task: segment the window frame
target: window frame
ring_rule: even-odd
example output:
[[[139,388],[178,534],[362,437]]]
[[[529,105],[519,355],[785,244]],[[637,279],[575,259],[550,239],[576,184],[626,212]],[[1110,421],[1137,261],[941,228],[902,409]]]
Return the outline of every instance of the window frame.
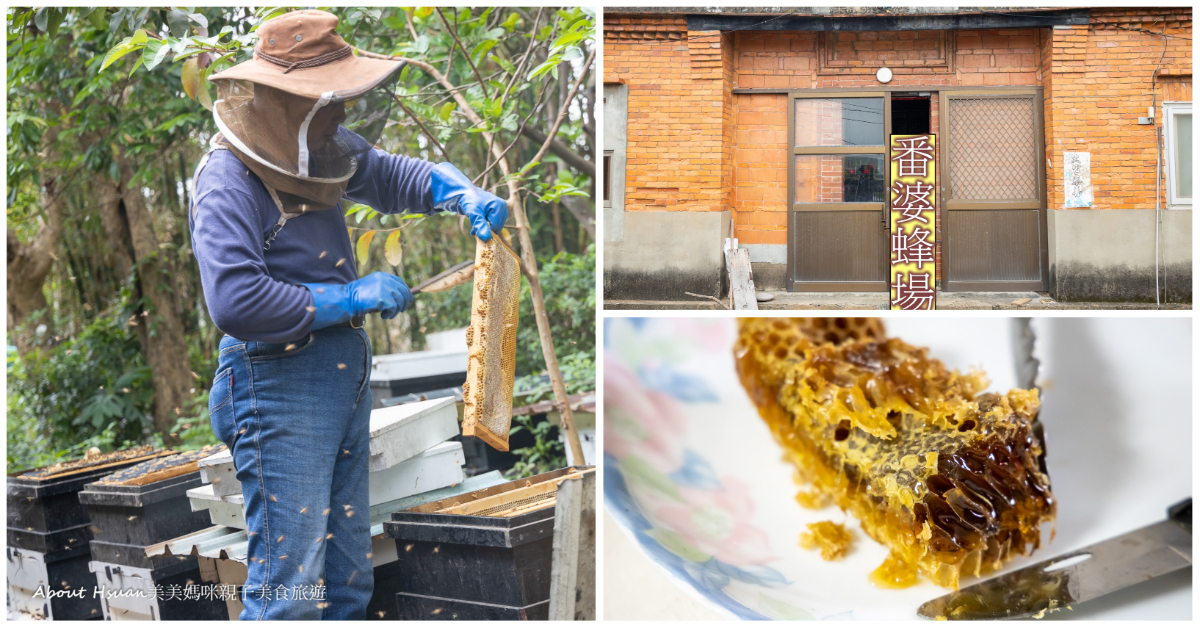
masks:
[[[1162,103],[1164,147],[1165,157],[1163,163],[1166,176],[1166,189],[1167,209],[1174,210],[1191,210],[1193,206],[1192,197],[1181,197],[1176,195],[1177,183],[1176,177],[1177,163],[1177,145],[1175,136],[1176,126],[1175,117],[1181,114],[1192,115],[1192,101],[1174,101]]]
[[[602,157],[601,189],[602,203],[602,207],[607,208],[612,208],[612,200],[613,174],[611,170],[614,160],[615,162],[614,150],[604,150]]]
[[[891,101],[889,92],[884,91],[798,90],[788,93],[788,179],[787,202],[789,213],[793,211],[824,211],[837,210],[860,211],[878,209],[881,204],[885,217],[890,207],[890,200],[885,192],[883,202],[799,203],[795,199],[796,184],[795,157],[803,155],[822,156],[826,155],[877,154],[884,157],[885,191],[890,183],[890,170],[887,166],[887,153],[891,127]],[[799,147],[795,145],[796,100],[842,99],[846,98],[881,98],[884,105],[884,136],[879,146],[823,146]],[[789,234],[793,230],[789,222]]]

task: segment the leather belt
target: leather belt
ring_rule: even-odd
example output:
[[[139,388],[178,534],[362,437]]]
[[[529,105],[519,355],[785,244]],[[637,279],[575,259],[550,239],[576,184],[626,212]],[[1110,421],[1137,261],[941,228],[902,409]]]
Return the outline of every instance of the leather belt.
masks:
[[[349,327],[357,329],[363,328],[365,321],[365,317],[361,315],[355,316],[349,321],[332,325],[330,327]]]

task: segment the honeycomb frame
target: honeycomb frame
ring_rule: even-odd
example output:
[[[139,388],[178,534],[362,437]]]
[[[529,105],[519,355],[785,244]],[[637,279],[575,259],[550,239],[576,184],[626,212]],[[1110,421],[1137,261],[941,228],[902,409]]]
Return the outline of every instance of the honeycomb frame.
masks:
[[[519,258],[497,233],[487,241],[477,240],[471,322],[466,332],[468,351],[467,378],[463,385],[464,413],[462,433],[467,436],[476,436],[497,450],[509,451],[508,437],[511,426],[521,274]]]

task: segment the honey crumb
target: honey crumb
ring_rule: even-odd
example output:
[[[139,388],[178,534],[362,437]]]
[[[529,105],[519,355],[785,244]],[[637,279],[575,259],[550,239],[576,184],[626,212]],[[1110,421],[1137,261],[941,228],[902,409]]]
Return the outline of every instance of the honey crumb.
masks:
[[[915,566],[905,561],[894,553],[890,553],[882,564],[870,573],[870,580],[876,587],[888,589],[902,589],[910,587],[918,583],[918,571]]]
[[[800,535],[800,546],[806,549],[820,548],[822,559],[829,561],[838,560],[844,557],[852,541],[852,535],[844,524],[838,524],[831,521],[823,521],[806,525],[809,531]]]
[[[819,510],[832,505],[832,499],[830,495],[818,490],[812,490],[810,491],[802,491],[796,494],[795,499],[802,507],[810,509]]]

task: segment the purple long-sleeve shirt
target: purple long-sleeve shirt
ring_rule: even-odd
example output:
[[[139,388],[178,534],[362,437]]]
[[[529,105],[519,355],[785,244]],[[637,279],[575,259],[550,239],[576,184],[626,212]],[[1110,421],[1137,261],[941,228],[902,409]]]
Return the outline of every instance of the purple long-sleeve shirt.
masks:
[[[300,283],[346,284],[358,278],[341,202],[335,208],[308,213],[288,220],[266,252],[262,246],[281,215],[260,179],[229,150],[215,150],[197,179],[189,225],[209,313],[218,330],[245,341],[287,342],[302,338],[310,332],[315,315],[307,309],[314,304],[311,292]],[[385,214],[434,212],[429,180],[433,163],[372,149],[359,159],[358,167],[343,196]]]

